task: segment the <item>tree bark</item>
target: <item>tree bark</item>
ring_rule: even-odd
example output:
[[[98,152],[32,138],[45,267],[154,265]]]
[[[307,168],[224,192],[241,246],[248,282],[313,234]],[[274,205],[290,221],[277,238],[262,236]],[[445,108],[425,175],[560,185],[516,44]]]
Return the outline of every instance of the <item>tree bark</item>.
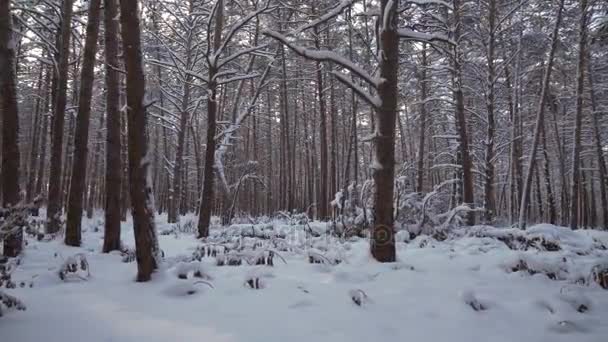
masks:
[[[61,26],[57,49],[59,53],[57,71],[57,79],[53,112],[52,125],[52,133],[50,165],[46,229],[48,233],[58,233],[61,224],[62,198],[62,171],[63,147],[65,112],[67,100],[67,87],[70,47],[71,25],[73,0],[63,0]]]
[[[213,63],[209,63],[209,76],[207,110],[207,142],[205,154],[205,161],[202,197],[199,206],[198,237],[203,238],[209,236],[209,228],[211,216],[211,211],[214,200],[214,181],[215,159],[216,143],[215,145],[217,105],[217,82],[215,78],[218,71],[216,67],[217,59],[214,59]],[[222,39],[223,21],[223,0],[218,0],[215,22],[213,48],[211,53],[215,53],[220,47]]]
[[[138,1],[128,0],[120,0],[121,13],[120,17],[126,73],[127,87],[127,98],[129,173],[130,197],[136,248],[136,258],[138,266],[137,281],[146,281],[150,280],[152,272],[159,267],[160,259],[160,254],[154,218],[154,200],[149,165],[151,161],[149,157],[146,135],[146,126],[145,81],[142,62]]]
[[[2,168],[1,172],[2,208],[11,208],[20,202],[19,176],[20,154],[18,146],[19,120],[16,90],[15,59],[15,43],[12,28],[12,18],[10,12],[10,0],[0,0],[0,115],[2,119]],[[22,250],[23,231],[19,229],[5,238],[3,248],[5,256],[16,257]]]
[[[118,12],[116,0],[104,0],[105,57],[106,67],[106,74],[105,78],[106,86],[106,109],[107,117],[106,121],[107,129],[106,139],[105,200],[105,212],[103,252],[107,253],[113,250],[120,250],[121,246],[120,237],[121,228],[120,224],[122,170],[121,151],[121,129],[119,105],[119,74],[117,70],[119,65],[118,54],[118,23],[116,19]]]
[[[86,179],[87,160],[88,156],[89,124],[90,120],[92,91],[94,79],[95,56],[97,51],[97,42],[99,31],[99,25],[101,10],[100,4],[102,0],[91,0],[89,6],[84,53],[84,58],[81,73],[81,86],[79,92],[79,102],[74,141],[74,157],[72,165],[72,174],[69,191],[65,241],[66,245],[75,246],[80,246],[81,242],[81,224],[83,209],[83,202]]]
[[[578,201],[580,193],[580,166],[581,134],[582,127],[584,86],[586,59],[587,55],[586,51],[587,37],[588,4],[587,0],[580,0],[580,6],[581,14],[579,30],[579,41],[578,60],[577,81],[575,123],[573,143],[572,173],[570,196],[570,221],[569,225],[571,229],[578,229],[579,215]]]
[[[546,99],[546,95],[548,90],[552,72],[555,53],[558,41],[559,28],[561,24],[564,5],[564,0],[560,0],[557,16],[553,32],[551,45],[548,58],[539,101],[532,145],[528,161],[528,167],[523,185],[522,196],[520,201],[519,220],[519,227],[524,230],[526,226],[526,219],[530,194],[533,173],[536,161],[536,152],[538,148],[540,137],[540,133],[544,118]]]
[[[397,113],[398,83],[397,77],[399,69],[399,37],[397,33],[397,3],[390,0],[382,0],[380,8],[381,17],[378,23],[386,23],[384,28],[380,32],[378,36],[380,47],[383,52],[379,65],[380,76],[386,80],[378,85],[378,94],[381,104],[376,113],[377,122],[375,142],[375,159],[373,171],[373,177],[376,188],[374,196],[374,225],[372,229],[371,253],[374,258],[381,262],[394,262],[396,258],[394,229],[393,204],[395,156],[395,129]],[[383,18],[386,14],[389,18]]]

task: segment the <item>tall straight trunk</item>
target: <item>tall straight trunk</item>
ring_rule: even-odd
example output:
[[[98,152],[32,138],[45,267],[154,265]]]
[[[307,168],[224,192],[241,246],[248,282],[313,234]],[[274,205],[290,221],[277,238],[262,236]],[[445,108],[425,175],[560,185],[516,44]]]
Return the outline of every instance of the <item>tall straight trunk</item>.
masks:
[[[173,223],[177,222],[177,216],[180,211],[180,207],[182,194],[182,183],[183,179],[182,174],[184,162],[183,159],[184,148],[189,112],[188,110],[190,102],[191,84],[191,76],[187,74],[183,82],[181,104],[179,129],[178,134],[178,138],[173,171],[173,184],[169,186],[169,192],[168,223]],[[186,32],[187,36],[185,50],[186,55],[185,62],[185,66],[186,70],[190,71],[192,67],[192,54],[193,32]],[[191,16],[194,10],[194,2],[190,0],[188,12],[188,22],[191,22]]]
[[[607,189],[608,175],[606,168],[606,163],[604,158],[600,123],[598,119],[599,112],[597,112],[596,95],[594,87],[594,84],[592,68],[592,60],[589,51],[587,51],[588,55],[587,65],[588,71],[588,78],[590,90],[590,96],[592,112],[592,120],[594,140],[594,147],[596,152],[599,176],[600,198],[602,217],[602,227],[606,230],[608,230],[608,193]]]
[[[214,203],[214,185],[215,153],[216,147],[215,143],[216,127],[216,117],[218,109],[217,88],[217,84],[216,75],[218,71],[216,67],[216,59],[211,63],[209,63],[208,79],[211,81],[208,84],[207,115],[207,142],[205,154],[205,160],[203,186],[201,200],[199,206],[198,237],[201,238],[209,236],[209,227],[210,223],[212,206]],[[224,4],[222,0],[218,0],[216,12],[214,32],[213,49],[210,53],[216,53],[220,47],[222,41],[223,19]]]
[[[120,111],[118,107],[120,100],[120,81],[118,53],[118,22],[116,18],[118,14],[118,8],[116,0],[104,0],[104,27],[106,86],[106,136],[105,205],[105,220],[104,224],[105,232],[103,238],[103,252],[108,253],[114,250],[120,250],[120,213],[122,174],[122,169],[120,135]]]
[[[561,24],[564,5],[564,0],[560,0],[557,16],[553,32],[551,45],[547,61],[539,102],[537,109],[537,116],[534,131],[532,146],[528,160],[528,167],[523,185],[522,196],[520,201],[519,220],[519,227],[524,230],[526,226],[526,216],[532,180],[532,176],[536,161],[536,153],[539,144],[541,127],[543,127],[546,99],[553,67],[555,52],[557,46],[559,30]]]
[[[566,224],[565,222],[568,216],[567,212],[568,208],[567,202],[569,194],[569,190],[567,187],[568,182],[566,172],[566,159],[560,131],[558,127],[558,113],[557,98],[549,93],[549,89],[547,92],[547,98],[549,108],[553,117],[552,126],[558,157],[558,167],[561,185],[561,204],[560,202],[561,210],[561,224]]]
[[[580,4],[581,14],[579,30],[579,42],[578,61],[577,80],[576,103],[575,121],[574,136],[573,141],[572,174],[570,195],[571,199],[570,206],[570,223],[569,225],[571,229],[578,229],[579,208],[577,206],[580,193],[580,165],[581,137],[583,110],[584,103],[583,98],[584,94],[585,72],[586,59],[587,55],[586,50],[587,40],[588,0],[580,0]]]
[[[326,104],[324,94],[324,90],[323,73],[321,67],[321,62],[316,62],[316,77],[317,93],[319,104],[319,111],[320,117],[319,124],[320,152],[319,197],[318,195],[319,201],[317,208],[318,218],[320,220],[325,220],[329,218],[328,209],[328,186],[327,182],[328,176],[328,158],[327,135],[327,117]],[[319,48],[320,44],[318,36],[318,30],[314,26],[315,42],[316,47]]]
[[[395,129],[397,113],[398,83],[397,77],[399,70],[399,37],[397,31],[397,2],[389,0],[382,0],[380,6],[381,19],[378,23],[385,23],[385,27],[379,32],[379,45],[383,53],[379,63],[379,75],[386,80],[378,85],[378,94],[381,104],[376,111],[377,127],[377,135],[375,139],[375,159],[373,171],[373,178],[376,188],[374,195],[374,225],[372,229],[371,253],[374,258],[381,262],[394,262],[396,258],[394,228],[393,204],[395,161]],[[389,18],[383,18],[386,14]]]
[[[83,202],[86,179],[86,175],[88,152],[89,124],[90,120],[92,91],[94,79],[94,67],[96,62],[95,57],[97,49],[97,42],[99,31],[99,25],[101,10],[101,0],[91,0],[89,6],[84,53],[84,59],[81,71],[81,86],[79,91],[78,110],[76,121],[76,128],[74,140],[74,156],[72,166],[71,179],[69,191],[65,241],[66,245],[75,246],[80,246],[81,242],[81,222],[83,210]]]
[[[520,90],[518,85],[521,65],[521,54],[520,50],[521,46],[522,35],[520,32],[517,45],[517,58],[514,73],[512,76],[508,65],[505,66],[505,76],[508,93],[510,115],[511,123],[511,138],[512,142],[510,148],[510,162],[511,166],[510,171],[510,208],[509,213],[510,223],[514,223],[516,219],[519,207],[519,199],[521,198],[522,184],[522,171],[521,162],[522,150],[521,145],[522,139],[520,127],[520,103],[519,98]]]
[[[487,96],[486,100],[487,118],[487,128],[485,158],[484,200],[484,215],[486,223],[491,223],[496,215],[496,197],[494,185],[495,172],[494,161],[494,145],[496,127],[495,126],[495,78],[496,74],[495,65],[496,23],[497,11],[496,0],[489,0],[488,26],[489,34],[487,44],[487,56],[486,56],[488,68],[487,77]]]
[[[57,79],[53,112],[51,148],[49,181],[46,229],[48,233],[55,233],[59,231],[61,222],[62,198],[62,190],[61,183],[62,177],[63,139],[65,115],[65,111],[67,100],[67,85],[69,61],[72,11],[73,0],[63,0],[61,15],[61,23],[60,32],[57,49],[59,54],[58,58],[57,75]]]
[[[43,95],[42,90],[43,82],[43,78],[45,79],[44,83],[46,86],[46,79],[49,79],[47,72],[45,76],[45,66],[41,61],[40,65],[40,69],[37,84],[37,88],[36,93],[37,97],[35,103],[34,117],[32,129],[32,136],[30,150],[30,154],[27,168],[26,193],[26,203],[31,203],[34,198],[34,189],[36,177],[36,169],[38,158],[39,143],[41,120],[44,114],[42,109],[43,105]]]
[[[104,116],[101,114],[99,118],[99,128],[97,131],[95,140],[94,145],[94,154],[92,160],[91,175],[89,181],[89,185],[88,190],[85,191],[85,196],[87,199],[86,215],[90,220],[93,216],[96,206],[96,198],[101,188],[102,180],[97,178],[100,172],[101,157],[101,152],[102,130],[101,128],[105,126],[104,120]]]
[[[542,134],[543,157],[544,159],[544,167],[543,171],[545,187],[547,195],[547,201],[549,217],[548,218],[549,223],[556,224],[556,214],[555,200],[553,191],[551,183],[551,178],[550,167],[549,154],[547,146],[546,137],[546,130],[543,124],[541,135]]]
[[[0,0],[0,114],[2,121],[2,169],[0,174],[2,190],[2,208],[9,208],[18,204],[20,200],[19,177],[20,153],[18,146],[19,123],[16,87],[14,38],[12,30],[12,18],[10,12],[10,0]],[[5,237],[3,249],[5,256],[14,257],[21,252],[23,240],[23,232],[20,228],[18,231]]]
[[[422,63],[419,82],[421,91],[420,96],[421,103],[420,106],[420,123],[419,144],[419,148],[417,165],[416,188],[416,192],[424,192],[424,175],[425,145],[427,117],[426,110],[426,100],[428,95],[427,86],[427,69],[428,65],[427,54],[427,44],[423,42],[421,51],[422,57]]]
[[[465,114],[465,109],[463,88],[463,58],[460,46],[456,45],[454,49],[454,96],[456,104],[456,120],[459,138],[459,152],[461,157],[462,173],[462,200],[466,205],[474,206],[474,192],[473,167],[469,149],[469,140],[467,130],[467,122]],[[459,41],[462,35],[461,30],[461,0],[453,0],[454,10],[455,41]],[[467,224],[472,226],[475,222],[475,217],[472,211],[467,211],[465,219]]]
[[[146,107],[144,102],[145,90],[145,81],[142,60],[138,1],[128,0],[120,0],[121,15],[120,15],[127,84],[127,105],[129,160],[129,179],[131,204],[136,250],[136,258],[138,266],[137,281],[149,281],[152,273],[159,266],[160,254],[154,219],[154,199],[149,166],[148,149],[146,137]]]
[[[39,155],[36,174],[37,173],[36,179],[35,190],[34,190],[37,196],[42,196],[43,192],[43,185],[45,181],[46,158],[47,144],[47,139],[49,134],[48,129],[50,119],[47,113],[48,107],[52,100],[48,98],[51,96],[47,87],[45,95],[45,100],[43,110],[45,114],[41,118],[42,122],[42,126],[40,134]],[[52,72],[48,71],[49,77],[47,80],[47,86],[50,86],[50,81]]]

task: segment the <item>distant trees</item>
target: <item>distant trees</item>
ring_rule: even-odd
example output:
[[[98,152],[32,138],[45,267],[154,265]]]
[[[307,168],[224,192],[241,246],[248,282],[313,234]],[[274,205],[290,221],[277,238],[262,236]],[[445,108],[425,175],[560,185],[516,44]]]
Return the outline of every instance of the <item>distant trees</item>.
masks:
[[[398,227],[422,226],[418,217],[408,217],[413,201],[432,195],[437,202],[436,222],[507,224],[523,227],[539,221],[579,227],[608,226],[608,185],[604,112],[607,102],[606,3],[594,0],[571,2],[472,0],[343,1],[151,0],[120,4],[129,10],[121,44],[117,0],[78,2],[70,0],[14,0],[5,6],[13,38],[3,38],[13,53],[14,75],[3,73],[3,88],[12,83],[14,92],[3,92],[2,202],[9,207],[21,201],[20,188],[27,202],[46,197],[48,201],[46,232],[57,233],[63,228],[62,212],[67,211],[65,243],[78,246],[83,210],[90,218],[97,207],[105,209],[104,252],[120,249],[120,222],[130,212],[137,220],[138,250],[151,252],[143,260],[139,279],[147,279],[154,268],[153,210],[172,224],[179,224],[179,215],[198,211],[197,236],[207,237],[214,214],[222,225],[263,215],[284,217],[303,212],[311,219],[331,220],[336,231],[361,234],[367,229],[372,237],[371,252],[380,261],[395,260],[393,236]],[[101,7],[104,12],[103,61],[96,49]],[[136,36],[133,16],[138,10],[141,16]]]

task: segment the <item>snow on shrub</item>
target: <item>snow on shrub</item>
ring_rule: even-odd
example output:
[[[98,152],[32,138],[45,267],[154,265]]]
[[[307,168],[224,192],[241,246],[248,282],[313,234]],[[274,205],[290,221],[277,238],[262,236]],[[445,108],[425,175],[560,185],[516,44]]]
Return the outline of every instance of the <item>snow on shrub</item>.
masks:
[[[206,271],[202,263],[198,262],[179,262],[174,268],[173,273],[180,279],[198,278],[200,279],[211,280],[212,278]]]
[[[594,266],[591,271],[591,275],[593,280],[600,286],[604,289],[608,290],[608,263],[603,263],[605,264],[599,264]]]
[[[362,306],[364,304],[369,302],[369,298],[365,292],[363,290],[359,289],[350,289],[348,293],[350,297],[354,304],[358,306]]]
[[[225,254],[230,250],[224,245],[212,243],[206,243],[202,245],[197,247],[193,253],[192,258],[199,261],[206,257],[216,257],[219,255]]]
[[[70,278],[75,278],[83,280],[87,280],[90,276],[90,267],[85,255],[83,253],[79,253],[74,255],[67,258],[63,263],[59,269],[58,274],[59,278],[64,281],[68,280]]]
[[[484,311],[488,309],[489,305],[483,301],[482,301],[477,298],[472,290],[466,290],[460,293],[460,295],[463,301],[468,305],[475,311]]]
[[[26,307],[20,300],[13,296],[7,294],[1,291],[0,292],[0,317],[4,316],[3,315],[4,310],[3,308],[10,310],[14,309],[17,310],[22,311],[26,310]]]

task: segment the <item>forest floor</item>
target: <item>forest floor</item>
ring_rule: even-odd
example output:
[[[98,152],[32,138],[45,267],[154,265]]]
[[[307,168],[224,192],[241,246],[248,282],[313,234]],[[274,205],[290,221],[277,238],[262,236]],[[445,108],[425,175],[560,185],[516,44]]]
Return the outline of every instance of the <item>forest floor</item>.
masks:
[[[572,232],[564,228],[545,225],[533,227],[525,233],[559,245],[559,252],[549,243],[539,248],[516,247],[504,236],[519,236],[514,230],[477,227],[441,242],[421,235],[412,241],[398,243],[398,263],[380,264],[370,259],[367,240],[354,238],[347,241],[311,236],[296,226],[282,226],[283,232],[274,224],[257,227],[242,225],[212,232],[216,238],[230,236],[243,245],[249,244],[249,257],[268,256],[268,250],[258,245],[273,240],[274,266],[261,265],[217,266],[217,258],[205,257],[200,261],[186,262],[200,243],[191,233],[171,232],[164,216],[158,219],[160,245],[165,255],[164,267],[147,283],[135,283],[136,262],[123,262],[120,253],[100,254],[103,227],[100,216],[84,222],[83,248],[64,246],[61,240],[39,241],[30,237],[20,264],[13,273],[13,280],[27,286],[5,291],[20,298],[27,307],[27,311],[7,312],[0,320],[0,342],[159,341],[245,341],[250,342],[297,341],[464,341],[548,341],[605,342],[608,335],[608,293],[591,279],[592,267],[608,261],[608,232],[588,231]],[[83,253],[88,262],[90,274],[69,275],[62,281],[58,276],[61,265],[75,253]],[[132,225],[128,221],[123,227],[123,243],[133,247]],[[263,288],[253,290],[247,282],[250,278],[259,279],[250,283]],[[257,238],[242,237],[246,231],[254,232]],[[261,238],[269,231],[274,231],[273,239]],[[219,245],[207,245],[221,256]],[[202,278],[192,276],[198,270]],[[177,276],[187,273],[187,280]],[[312,228],[324,227],[318,222]]]

